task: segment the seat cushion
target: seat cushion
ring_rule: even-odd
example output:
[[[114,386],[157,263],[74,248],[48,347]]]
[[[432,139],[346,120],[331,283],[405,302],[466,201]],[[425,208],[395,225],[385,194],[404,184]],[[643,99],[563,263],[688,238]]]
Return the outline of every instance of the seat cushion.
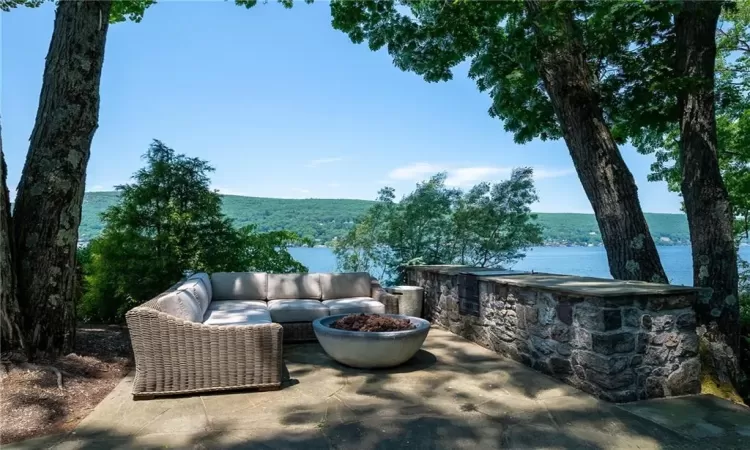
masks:
[[[183,320],[194,322],[201,322],[202,318],[201,308],[199,302],[189,290],[176,290],[160,296],[157,301],[157,308],[166,313]]]
[[[242,309],[258,309],[267,310],[267,304],[265,301],[255,300],[218,300],[213,302],[209,306],[208,310],[225,310],[223,311]]]
[[[329,316],[329,308],[316,299],[280,299],[278,300],[272,300],[268,302],[268,310],[273,321],[278,323],[297,322],[310,322],[318,318]]]
[[[266,300],[267,296],[267,286],[268,274],[261,272],[218,272],[211,275],[211,280],[213,292],[212,300]]]
[[[182,284],[175,290],[188,290],[198,301],[200,309],[200,316],[202,317],[211,302],[210,296],[206,287],[200,279],[189,279]]]
[[[197,272],[188,277],[188,280],[200,280],[204,285],[208,294],[209,301],[212,299],[213,295],[211,282],[210,278],[208,274],[204,272]]]
[[[320,274],[320,282],[323,300],[334,299],[362,297],[372,297],[371,276],[366,272],[355,272],[351,273],[326,273]]]
[[[237,309],[209,309],[204,316],[203,324],[208,325],[215,325],[219,326],[224,325],[252,325],[272,323],[272,320],[268,310],[259,308],[239,308]]]
[[[330,315],[367,313],[372,314],[385,314],[385,305],[369,297],[356,297],[352,298],[325,300],[321,303],[328,306]]]
[[[321,299],[321,293],[319,277],[320,274],[314,273],[308,274],[268,274],[268,300],[287,299]]]

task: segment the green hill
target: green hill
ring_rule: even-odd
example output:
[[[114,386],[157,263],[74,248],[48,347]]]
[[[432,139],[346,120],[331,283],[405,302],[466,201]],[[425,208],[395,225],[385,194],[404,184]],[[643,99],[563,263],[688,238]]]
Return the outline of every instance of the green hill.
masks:
[[[325,243],[342,234],[350,227],[352,223],[372,205],[373,201],[342,199],[286,199],[234,196],[223,196],[225,213],[239,225],[257,224],[261,231],[287,229],[314,239],[320,243]],[[599,231],[593,214],[547,213],[538,213],[538,220],[545,230],[544,236],[547,245],[597,245],[601,243]],[[655,240],[661,245],[689,244],[689,235],[686,218],[681,214],[665,214],[647,213],[646,217]],[[80,229],[80,239],[84,241],[96,237],[103,228],[98,215],[119,198],[117,192],[89,192],[85,194],[82,222]]]

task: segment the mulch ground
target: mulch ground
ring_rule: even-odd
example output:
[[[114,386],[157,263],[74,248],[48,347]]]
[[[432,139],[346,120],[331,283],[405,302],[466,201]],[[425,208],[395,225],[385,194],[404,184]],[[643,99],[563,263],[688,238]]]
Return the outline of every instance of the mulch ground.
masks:
[[[72,430],[101,401],[132,368],[132,354],[127,328],[116,326],[83,325],[76,330],[76,352],[51,361],[35,361],[37,368],[33,368],[5,365],[0,378],[0,445],[17,441]],[[59,390],[57,374],[43,366],[50,365],[61,371],[63,388]]]

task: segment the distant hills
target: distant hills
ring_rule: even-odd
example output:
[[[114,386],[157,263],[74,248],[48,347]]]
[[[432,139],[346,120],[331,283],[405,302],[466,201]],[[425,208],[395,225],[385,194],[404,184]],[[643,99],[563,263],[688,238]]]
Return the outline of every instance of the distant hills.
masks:
[[[345,233],[358,217],[372,205],[373,201],[344,199],[283,199],[224,195],[223,208],[226,215],[234,220],[237,225],[257,224],[261,231],[286,229],[314,239],[317,243],[324,244]],[[602,240],[593,214],[551,213],[539,213],[537,220],[544,228],[545,245],[600,245]],[[686,217],[681,214],[646,213],[646,218],[657,245],[676,245],[689,244],[689,234]],[[82,222],[80,228],[80,240],[85,241],[97,236],[103,227],[98,215],[118,200],[117,192],[86,192],[84,200]]]

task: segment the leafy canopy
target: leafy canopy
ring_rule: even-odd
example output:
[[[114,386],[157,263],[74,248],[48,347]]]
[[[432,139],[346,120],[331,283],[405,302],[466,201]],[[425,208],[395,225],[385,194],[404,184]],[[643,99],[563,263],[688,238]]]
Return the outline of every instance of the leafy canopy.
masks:
[[[538,71],[539,52],[543,43],[575,38],[581,44],[595,79],[591,81],[597,88],[607,120],[621,143],[635,127],[629,127],[637,113],[638,120],[664,119],[663,107],[649,96],[655,84],[668,85],[672,82],[659,71],[666,66],[665,54],[672,50],[666,37],[672,32],[671,15],[678,6],[675,2],[539,2],[542,14],[534,18],[539,27],[533,26],[522,1],[485,2],[465,1],[439,2],[426,0],[386,1],[364,1],[334,0],[331,5],[334,27],[348,34],[354,43],[367,42],[372,50],[386,48],[398,68],[421,75],[429,82],[450,80],[457,65],[469,61],[469,77],[475,80],[479,89],[489,94],[492,102],[488,112],[492,116],[503,120],[505,130],[514,133],[515,141],[522,143],[535,139],[560,139],[561,132]],[[560,17],[572,17],[571,29],[560,26],[567,21]],[[651,72],[643,71],[648,62]]]
[[[334,252],[342,269],[352,271],[367,271],[391,282],[397,275],[398,267],[407,264],[464,264],[485,267],[497,267],[514,262],[525,256],[521,250],[542,242],[541,227],[535,222],[529,206],[538,199],[533,185],[531,168],[515,169],[509,180],[494,184],[480,183],[466,192],[445,186],[446,174],[442,172],[417,185],[416,189],[396,203],[393,189],[386,187],[380,191],[377,203],[358,221],[346,236],[336,242]]]
[[[102,234],[90,243],[90,248],[82,254],[85,279],[85,290],[81,312],[85,318],[109,321],[118,320],[128,307],[149,299],[181,279],[188,272],[244,271],[303,272],[308,269],[292,258],[287,250],[289,246],[310,243],[291,232],[281,231],[258,233],[253,225],[235,229],[232,221],[221,213],[221,197],[211,189],[208,174],[213,170],[206,161],[179,154],[156,139],[145,154],[146,166],[134,174],[134,183],[117,187],[121,200],[101,215],[105,225]]]
[[[156,0],[114,0],[111,5],[109,23],[117,23],[129,20],[137,23],[141,21],[147,8],[156,3]],[[7,11],[17,7],[38,7],[46,1],[44,0],[0,0],[0,11]]]

